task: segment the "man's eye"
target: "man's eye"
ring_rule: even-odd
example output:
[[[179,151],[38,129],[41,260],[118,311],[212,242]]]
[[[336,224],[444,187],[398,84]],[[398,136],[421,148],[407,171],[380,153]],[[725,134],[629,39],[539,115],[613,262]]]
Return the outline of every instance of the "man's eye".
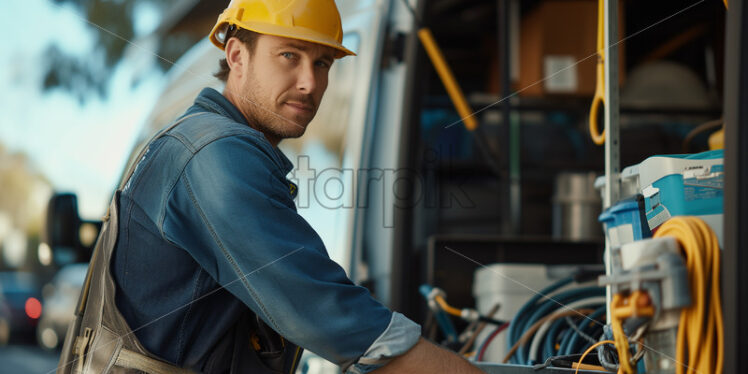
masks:
[[[330,67],[330,64],[328,62],[322,61],[317,61],[316,64],[319,67],[326,68]]]
[[[295,57],[295,55],[291,52],[285,52],[281,53],[282,56],[288,59],[291,59]]]

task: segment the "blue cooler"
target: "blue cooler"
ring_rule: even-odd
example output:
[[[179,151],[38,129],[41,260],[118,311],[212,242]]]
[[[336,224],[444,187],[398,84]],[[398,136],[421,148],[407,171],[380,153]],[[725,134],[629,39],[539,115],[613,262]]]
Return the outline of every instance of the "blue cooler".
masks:
[[[644,212],[645,203],[642,195],[638,195],[624,199],[607,209],[599,216],[599,220],[603,225],[606,236],[611,246],[615,248],[631,242],[651,237],[652,233],[648,226]]]
[[[715,232],[722,244],[724,171],[722,150],[716,150],[696,154],[652,156],[637,165],[624,169],[621,176],[623,180],[634,180],[644,199],[644,211],[648,228],[653,231],[672,216],[696,216],[704,220]]]

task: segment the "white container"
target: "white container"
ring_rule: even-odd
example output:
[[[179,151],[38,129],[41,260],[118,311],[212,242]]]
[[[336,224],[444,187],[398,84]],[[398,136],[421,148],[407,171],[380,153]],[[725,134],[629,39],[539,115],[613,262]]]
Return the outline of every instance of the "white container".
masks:
[[[477,310],[482,314],[486,315],[496,303],[500,304],[499,311],[492,317],[499,320],[510,321],[524,304],[543,289],[561,279],[572,275],[579,269],[581,265],[553,265],[531,264],[495,264],[478,269],[474,275],[473,294],[477,301]],[[496,362],[501,362],[509,349],[507,345],[507,329],[499,334],[491,343],[484,355],[483,361]],[[490,324],[478,337],[476,344],[481,344],[494,329]]]

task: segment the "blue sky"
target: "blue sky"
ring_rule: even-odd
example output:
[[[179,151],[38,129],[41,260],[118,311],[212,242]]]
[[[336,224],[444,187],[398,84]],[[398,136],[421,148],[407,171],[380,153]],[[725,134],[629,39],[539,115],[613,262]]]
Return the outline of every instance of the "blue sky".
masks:
[[[0,142],[13,151],[21,151],[29,155],[37,169],[51,181],[55,190],[78,193],[81,213],[85,218],[96,218],[102,215],[137,134],[163,83],[162,74],[152,67],[153,58],[146,53],[134,53],[116,67],[106,100],[93,94],[82,106],[76,98],[61,90],[42,92],[41,87],[45,66],[43,53],[50,43],[56,43],[63,51],[83,57],[94,49],[92,28],[73,6],[58,6],[47,0],[9,0],[0,3],[0,85]],[[136,34],[145,35],[157,25],[160,16],[154,9],[142,7],[139,12]],[[131,78],[135,75],[146,78],[137,86],[131,87]]]
[[[130,50],[114,71],[108,94],[104,100],[93,93],[82,105],[76,97],[62,90],[41,91],[43,75],[45,71],[44,51],[51,42],[67,53],[85,57],[95,49],[93,34],[95,30],[74,7],[56,5],[47,0],[7,0],[0,3],[0,88],[0,142],[13,151],[23,152],[29,156],[37,170],[50,180],[55,191],[77,193],[81,216],[86,219],[100,219],[105,211],[137,136],[165,83],[164,74],[154,67],[156,57],[143,42]],[[299,209],[299,213],[307,219],[323,239],[332,258],[346,265],[346,249],[337,244],[344,238],[341,228],[344,223],[346,210],[327,208],[313,197],[307,206]],[[317,140],[310,139],[301,151],[311,159],[311,166],[319,171],[340,167],[339,160]],[[161,17],[156,9],[142,7],[138,11],[136,34],[143,37],[156,27]],[[135,75],[141,84],[133,88],[130,83]],[[291,150],[288,156],[295,161],[295,154]],[[309,187],[309,194],[319,193]],[[27,23],[32,18],[33,26]],[[23,34],[23,38],[13,37]]]

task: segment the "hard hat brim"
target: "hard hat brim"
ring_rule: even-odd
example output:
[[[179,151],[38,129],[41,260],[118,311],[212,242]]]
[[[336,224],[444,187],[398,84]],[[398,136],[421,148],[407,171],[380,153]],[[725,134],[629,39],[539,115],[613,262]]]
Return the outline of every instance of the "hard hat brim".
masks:
[[[338,59],[347,56],[356,56],[356,54],[343,46],[335,40],[313,30],[301,27],[295,27],[291,33],[288,28],[271,24],[260,22],[241,22],[234,25],[244,29],[262,34],[288,38],[310,42],[327,46],[335,49],[336,53],[335,58]],[[210,35],[210,41],[219,48],[225,50],[225,43],[219,40],[216,36],[219,32],[225,33],[229,26],[229,22],[224,22],[216,25]]]

